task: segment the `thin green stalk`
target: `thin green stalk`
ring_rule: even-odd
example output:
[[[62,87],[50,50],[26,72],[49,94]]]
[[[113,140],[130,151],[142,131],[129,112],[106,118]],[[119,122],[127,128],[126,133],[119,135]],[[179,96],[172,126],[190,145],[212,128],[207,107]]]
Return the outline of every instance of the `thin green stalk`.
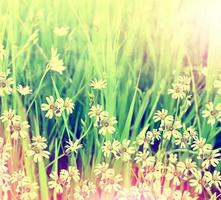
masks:
[[[43,81],[46,75],[49,70],[47,67],[42,77],[41,78],[39,85],[37,89],[34,97],[27,110],[27,114],[28,114],[32,106],[36,99],[38,94],[39,94]]]
[[[46,165],[45,169],[46,167],[46,169],[55,163],[60,159],[65,156],[67,155],[64,153],[60,155],[55,159],[47,165]]]

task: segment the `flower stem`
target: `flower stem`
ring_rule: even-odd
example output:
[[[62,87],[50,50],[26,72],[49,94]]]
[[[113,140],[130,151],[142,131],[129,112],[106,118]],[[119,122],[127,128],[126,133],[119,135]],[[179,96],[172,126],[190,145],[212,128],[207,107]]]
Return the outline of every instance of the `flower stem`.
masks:
[[[48,164],[45,168],[48,168],[49,167],[58,160],[66,155],[64,152],[63,154],[62,154],[56,158],[58,159],[56,160],[54,160]]]
[[[49,70],[49,68],[46,68],[46,69],[42,77],[41,78],[40,82],[35,95],[27,110],[27,115],[29,112],[29,111],[31,108],[37,97],[37,95],[38,95],[42,85],[44,79],[46,75]]]

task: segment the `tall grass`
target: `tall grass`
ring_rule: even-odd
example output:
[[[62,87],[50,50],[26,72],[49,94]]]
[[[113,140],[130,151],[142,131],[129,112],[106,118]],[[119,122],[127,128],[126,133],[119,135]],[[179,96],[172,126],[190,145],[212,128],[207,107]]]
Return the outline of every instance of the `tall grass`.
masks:
[[[13,169],[18,170],[23,164],[27,175],[40,184],[39,199],[49,199],[48,174],[52,171],[57,171],[70,165],[77,166],[81,173],[82,179],[96,180],[93,172],[96,165],[103,161],[101,147],[105,141],[116,139],[121,142],[125,139],[135,141],[138,134],[146,128],[149,130],[157,127],[151,122],[156,111],[166,107],[171,115],[179,115],[186,127],[193,125],[202,137],[206,138],[208,143],[214,145],[216,137],[221,128],[209,126],[201,113],[210,100],[216,104],[221,101],[220,96],[215,94],[213,88],[213,83],[220,71],[220,29],[217,22],[212,25],[204,21],[204,14],[211,12],[207,0],[198,1],[142,0],[96,0],[92,1],[84,0],[50,0],[46,1],[10,0],[5,1],[0,0],[0,44],[2,43],[6,51],[5,59],[0,63],[0,71],[11,70],[11,75],[14,81],[13,90],[18,84],[29,85],[33,90],[33,94],[22,97],[17,93],[0,98],[1,104],[0,113],[11,108],[30,124],[29,138],[19,143],[13,155]],[[88,115],[91,103],[89,96],[95,94],[95,101],[104,107],[112,116],[116,116],[118,122],[116,131],[113,135],[101,136]],[[171,85],[185,69],[191,69],[192,90],[191,107],[182,115],[180,108],[182,104],[178,101],[172,99],[168,92]],[[75,108],[70,117],[64,114],[61,118],[48,120],[41,110],[41,105],[48,96],[59,97],[70,97],[75,104]],[[25,154],[32,137],[38,135],[47,138],[48,149],[51,153],[50,160],[35,164]],[[47,70],[47,65],[50,59],[52,47],[56,48],[66,67],[62,75]],[[62,156],[64,152],[66,141],[80,139],[84,147],[72,156]],[[124,171],[125,185],[130,184],[131,164],[117,161],[115,165],[120,174]],[[88,86],[91,80],[96,78],[106,80],[108,86],[101,93],[95,92]],[[67,35],[63,37],[54,34],[55,27],[70,27]],[[9,133],[2,128],[0,135],[11,141]],[[201,70],[207,70],[207,76],[199,75]],[[168,152],[169,148],[162,150]],[[220,165],[215,169],[220,170]],[[55,193],[54,199],[58,198]]]

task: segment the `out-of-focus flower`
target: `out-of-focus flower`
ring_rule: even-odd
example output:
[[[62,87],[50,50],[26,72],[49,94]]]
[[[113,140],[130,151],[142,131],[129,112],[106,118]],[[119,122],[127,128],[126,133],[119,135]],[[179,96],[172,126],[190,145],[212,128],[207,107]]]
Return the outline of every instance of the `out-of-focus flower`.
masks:
[[[101,119],[100,123],[100,127],[99,134],[104,135],[104,136],[108,134],[113,134],[115,131],[116,130],[114,126],[117,122],[116,118],[114,117],[105,117]]]
[[[71,114],[72,113],[74,108],[74,104],[70,98],[68,96],[64,101],[60,96],[56,101],[55,105],[56,105],[57,110],[58,110],[62,111],[59,113],[62,113],[64,109],[65,110],[67,111],[67,114]]]
[[[212,174],[210,171],[206,171],[204,176],[205,178],[205,179],[211,188],[214,184],[217,188],[220,188],[221,186],[221,176],[220,172],[215,170]]]
[[[195,140],[194,141],[191,147],[192,147],[194,151],[199,151],[199,154],[203,154],[203,153],[207,152],[212,149],[212,146],[210,144],[206,144],[206,139],[204,138],[200,138]]]
[[[150,186],[146,183],[145,182],[143,183],[140,182],[137,186],[131,186],[130,190],[131,191],[127,193],[129,200],[131,196],[132,197],[134,197],[131,199],[153,199],[153,195],[152,193],[151,186]]]
[[[47,148],[47,144],[45,142],[46,140],[43,136],[41,139],[39,135],[38,138],[33,138],[33,143],[31,143],[29,147],[31,148],[28,150],[27,151],[27,155],[29,156],[33,156],[33,159],[35,163],[43,161],[43,158],[49,159],[50,152],[46,151],[45,149]]]
[[[66,148],[65,152],[68,154],[71,153],[77,153],[78,149],[82,148],[83,147],[79,140],[73,141],[70,140],[70,141],[65,142],[68,144],[64,147]]]
[[[63,102],[59,101],[55,101],[53,96],[48,96],[50,97],[46,97],[47,104],[45,103],[44,102],[41,106],[41,110],[43,111],[47,111],[45,117],[51,119],[54,117],[52,116],[60,117],[62,113],[64,108],[63,107]]]
[[[106,88],[107,84],[105,80],[101,79],[100,80],[94,79],[95,80],[91,80],[90,85],[90,87],[97,90],[101,90],[105,88]]]
[[[171,94],[173,99],[183,99],[186,95],[184,86],[180,83],[173,83],[172,85],[172,89],[168,89],[168,94]]]
[[[109,167],[107,163],[103,162],[102,163],[97,165],[94,170],[94,174],[97,176],[102,176],[102,174],[106,173],[106,172],[108,168]]]
[[[122,143],[119,150],[119,156],[122,160],[122,161],[126,162],[130,160],[131,159],[131,155],[135,153],[135,148],[132,146],[130,146],[131,141],[126,139],[125,138],[122,142]]]
[[[54,32],[55,35],[60,37],[65,36],[67,35],[69,31],[69,27],[55,27],[53,32]]]
[[[97,118],[102,118],[101,113],[102,115],[103,109],[104,108],[100,105],[93,105],[90,109],[89,113],[88,114],[90,118],[96,117]]]
[[[167,140],[170,140],[171,137],[175,137],[180,133],[179,131],[180,127],[181,129],[182,127],[181,121],[177,121],[179,120],[172,122],[173,123],[168,123],[163,126],[160,127],[160,130],[163,131],[163,138]]]
[[[34,146],[34,147],[32,146],[30,150],[27,151],[27,155],[29,156],[33,156],[34,163],[35,162],[40,162],[44,159],[43,158],[49,159],[50,152],[44,150],[40,148]]]
[[[171,164],[170,164],[167,169],[166,177],[165,175],[166,180],[172,182],[173,185],[178,186],[181,184],[182,178],[182,173],[175,165]]]
[[[221,122],[221,103],[217,104],[217,106],[213,106],[215,105],[211,102],[210,101],[207,105],[206,103],[206,111],[205,109],[202,113],[202,115],[204,118],[208,118],[208,124],[214,125],[218,119],[219,122]]]
[[[47,148],[47,143],[46,145],[47,139],[46,138],[39,135],[37,136],[33,136],[32,141],[32,145],[33,145],[40,148],[44,149]]]
[[[181,161],[177,163],[177,167],[188,179],[188,175],[195,173],[197,171],[197,167],[196,162],[192,161],[192,159],[190,158],[186,158],[184,162],[181,162]]]
[[[13,90],[11,85],[14,83],[13,79],[11,78],[7,78],[7,74],[3,72],[0,72],[1,76],[0,77],[0,96],[3,96],[11,94]]]
[[[192,127],[189,127],[185,130],[184,135],[185,133],[188,137],[189,134],[189,139],[191,140],[195,139],[196,140],[198,136],[198,134],[196,130]]]
[[[28,135],[28,130],[30,126],[27,121],[21,121],[21,118],[16,118],[14,117],[10,124],[9,123],[7,129],[11,134],[11,138],[18,141],[19,137],[24,138],[26,138]]]
[[[122,176],[120,174],[116,175],[115,174],[114,170],[110,169],[108,169],[106,173],[103,174],[99,183],[100,186],[103,191],[109,193],[113,193],[120,190],[121,189],[121,185],[120,184],[123,180]]]
[[[62,59],[59,59],[59,54],[58,56],[57,50],[52,47],[51,50],[51,56],[50,60],[48,64],[48,68],[53,71],[58,72],[60,74],[62,74],[65,69],[65,67]]]
[[[48,183],[49,188],[54,190],[55,193],[63,193],[63,187],[62,182],[59,177],[57,173],[58,172],[53,171],[53,173],[52,171],[50,175],[49,175],[51,179]]]
[[[163,110],[158,110],[155,114],[153,118],[154,120],[154,122],[156,122],[160,121],[162,125],[167,124],[173,122],[173,116],[169,115],[168,116],[168,111],[165,109],[161,109]]]
[[[86,180],[84,181],[79,185],[76,186],[74,192],[74,199],[83,200],[87,199],[89,198],[91,194],[95,193],[96,189],[95,190],[95,185],[93,183],[89,182]]]
[[[37,183],[32,181],[29,177],[24,177],[22,181],[22,184],[18,186],[22,187],[19,189],[21,190],[20,193],[21,193],[20,195],[20,199],[23,200],[32,200],[36,199],[38,195],[38,191],[39,187]]]
[[[2,160],[2,164],[9,159],[11,154],[10,155],[12,147],[10,143],[5,143],[3,138],[1,136],[0,139],[0,160]]]
[[[190,91],[190,87],[191,79],[189,76],[184,76],[186,75],[182,76],[179,76],[178,80],[181,85],[183,86],[183,90],[186,91]]]
[[[63,169],[60,171],[60,177],[61,181],[67,182],[65,183],[69,186],[70,186],[72,179],[75,182],[80,180],[80,175],[79,171],[76,167],[72,166],[69,166],[68,169],[69,170]]]
[[[115,140],[113,142],[109,141],[106,141],[103,146],[102,149],[102,151],[105,157],[109,157],[112,153],[115,157],[118,153],[120,148],[120,144],[121,145],[119,141]]]
[[[44,102],[41,106],[41,110],[43,111],[47,111],[46,116],[47,118],[52,119],[54,115],[55,105],[55,101],[53,96],[49,96],[51,97],[46,97],[47,104],[45,103]]]
[[[7,78],[7,73],[0,71],[0,80],[3,80]]]
[[[6,122],[6,123],[10,123],[13,119],[15,115],[15,111],[11,109],[8,110],[4,112],[3,113],[1,117],[0,118],[3,123]]]
[[[137,163],[141,163],[142,168],[146,167],[153,166],[155,162],[155,157],[151,156],[149,152],[148,151],[144,152],[139,151],[136,156],[135,159]]]
[[[108,118],[109,114],[108,112],[104,111],[103,112],[103,107],[100,105],[92,105],[88,114],[90,118],[95,118],[95,126],[99,126],[99,124],[101,120],[101,119],[106,118]]]
[[[188,133],[187,135],[185,131],[182,135],[180,132],[178,133],[174,136],[175,140],[174,143],[180,147],[181,148],[186,148],[190,143],[190,139]]]
[[[72,98],[71,100],[68,96],[64,101],[64,105],[63,105],[65,110],[67,111],[67,114],[71,114],[73,112],[74,108],[74,104],[72,100]]]
[[[190,186],[194,188],[196,193],[201,194],[203,190],[204,186],[205,188],[206,182],[206,181],[204,177],[203,176],[201,171],[196,171],[194,174],[194,178],[189,181],[190,185]]]
[[[71,99],[67,97],[64,101],[60,96],[55,102],[55,100],[53,96],[48,96],[50,97],[46,97],[46,99],[47,103],[42,103],[41,105],[41,109],[42,111],[46,111],[46,113],[45,117],[51,119],[54,117],[52,116],[61,117],[61,116],[65,109],[68,115],[72,113],[74,108],[74,104]]]
[[[158,130],[154,129],[152,131],[148,131],[146,134],[146,137],[144,138],[145,142],[149,143],[153,145],[155,141],[156,140],[160,140],[161,136],[160,137],[160,132]]]
[[[175,154],[171,153],[170,155],[169,153],[169,159],[168,160],[170,164],[177,164],[178,158],[177,154]]]
[[[174,200],[194,200],[196,199],[192,198],[190,192],[186,191],[183,192],[179,190],[176,190],[173,194]]]
[[[216,90],[217,88],[217,93],[221,95],[221,75],[220,73],[219,77],[220,78],[214,81],[214,86]]]
[[[202,167],[206,169],[207,169],[211,166],[216,167],[219,163],[219,161],[221,157],[221,153],[219,153],[219,150],[215,149],[216,150],[208,149],[209,150],[205,151],[197,157],[198,159],[203,161],[202,163]]]
[[[18,171],[14,171],[11,176],[11,182],[13,183],[17,183],[21,182],[24,178],[25,177],[25,173],[24,170],[20,170]]]
[[[32,93],[32,89],[28,86],[26,86],[18,85],[17,87],[17,91],[22,95],[24,96]]]

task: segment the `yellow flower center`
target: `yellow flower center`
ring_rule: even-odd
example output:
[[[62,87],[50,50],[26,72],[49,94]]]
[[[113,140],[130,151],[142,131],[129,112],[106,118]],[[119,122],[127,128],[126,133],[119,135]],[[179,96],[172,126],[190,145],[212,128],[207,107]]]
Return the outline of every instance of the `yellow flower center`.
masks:
[[[216,111],[214,110],[210,112],[211,116],[215,116],[216,115]]]
[[[106,128],[107,127],[109,126],[109,122],[108,121],[104,121],[103,124]]]
[[[98,117],[99,116],[101,112],[100,111],[98,108],[96,111],[95,109],[95,113]]]
[[[1,82],[0,85],[3,89],[4,88],[6,87],[6,83],[5,82]]]
[[[29,192],[32,190],[30,188],[25,188],[27,189],[24,191]]]
[[[176,88],[175,91],[176,93],[180,93],[181,91],[181,89],[180,88]]]
[[[14,129],[19,132],[20,130],[21,132],[21,127],[17,125],[18,126],[14,126]]]
[[[54,109],[55,106],[54,105],[50,105],[49,109],[50,107],[50,109]]]

